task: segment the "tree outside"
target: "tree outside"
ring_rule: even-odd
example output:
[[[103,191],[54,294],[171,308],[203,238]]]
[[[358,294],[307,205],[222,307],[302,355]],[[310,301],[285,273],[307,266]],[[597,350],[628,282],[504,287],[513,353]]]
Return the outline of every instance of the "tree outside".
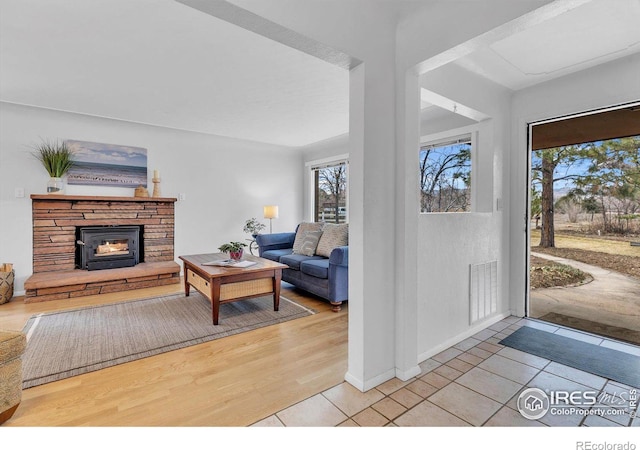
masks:
[[[424,146],[420,152],[420,168],[421,212],[465,212],[470,210],[471,204],[471,142],[450,145],[432,146]]]
[[[315,220],[319,222],[346,223],[346,217],[347,179],[347,169],[346,162],[338,165],[315,170],[315,203],[316,207],[315,214]]]
[[[585,231],[613,234],[632,234],[640,232],[640,136],[622,138],[539,150],[534,151],[532,156],[532,213],[537,206],[533,202],[540,198],[539,212],[541,221],[540,247],[545,248],[555,247],[555,221],[557,213],[567,214],[569,222],[577,223],[580,217],[587,216],[591,223]],[[600,220],[596,221],[596,215],[600,215]]]
[[[634,136],[537,150],[532,153],[530,208],[531,213],[529,275],[529,315],[534,318],[588,332],[640,344],[640,329],[636,319],[639,305],[636,301],[640,276],[640,136]],[[594,266],[605,270],[592,273],[588,266]],[[608,295],[601,296],[603,286],[607,286]],[[586,283],[600,283],[591,289]]]

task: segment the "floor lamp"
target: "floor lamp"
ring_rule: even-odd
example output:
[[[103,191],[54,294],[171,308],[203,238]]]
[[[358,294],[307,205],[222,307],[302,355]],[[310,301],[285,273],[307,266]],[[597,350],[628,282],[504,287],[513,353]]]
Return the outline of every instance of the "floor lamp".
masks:
[[[270,206],[264,206],[264,218],[269,219],[270,223],[270,234],[272,234],[272,219],[277,218],[278,218],[278,206],[272,205],[268,205]]]

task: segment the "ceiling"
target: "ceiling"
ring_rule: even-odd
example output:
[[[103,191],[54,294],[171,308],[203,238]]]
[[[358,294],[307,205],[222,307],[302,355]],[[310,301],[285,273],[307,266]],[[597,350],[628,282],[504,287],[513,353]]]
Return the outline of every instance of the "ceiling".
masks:
[[[347,133],[349,76],[346,70],[171,0],[1,0],[0,5],[0,100],[10,102],[293,147],[300,147]],[[552,19],[504,38],[453,63],[514,91],[640,51],[640,0],[593,0]],[[379,0],[389,14],[401,20],[437,0]]]
[[[526,88],[640,52],[640,0],[592,0],[543,22],[510,35],[455,61],[451,64],[480,76],[514,92]],[[437,105],[422,95],[423,120],[443,117],[453,114],[449,108],[450,101]]]
[[[640,0],[592,0],[569,11],[507,37],[456,61],[457,65],[478,74],[514,91],[602,64],[640,51]]]
[[[348,132],[348,71],[171,0],[2,0],[0,7],[0,100],[55,109],[293,147],[302,146]]]

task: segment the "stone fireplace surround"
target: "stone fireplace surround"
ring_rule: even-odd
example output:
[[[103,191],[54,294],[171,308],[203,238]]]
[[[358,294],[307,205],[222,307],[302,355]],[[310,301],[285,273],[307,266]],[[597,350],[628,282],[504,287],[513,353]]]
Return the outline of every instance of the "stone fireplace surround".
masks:
[[[44,194],[32,196],[33,244],[33,275],[25,281],[25,303],[64,299],[178,283],[180,279],[180,267],[174,260],[174,248],[175,198],[133,197],[110,197]],[[88,271],[75,268],[76,236],[76,226],[106,226],[111,225],[144,225],[144,261],[133,267]]]

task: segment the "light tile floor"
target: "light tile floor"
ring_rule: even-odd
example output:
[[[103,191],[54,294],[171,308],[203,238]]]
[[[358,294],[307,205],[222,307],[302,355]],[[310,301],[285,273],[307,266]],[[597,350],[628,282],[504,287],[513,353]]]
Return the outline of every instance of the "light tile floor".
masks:
[[[597,391],[599,396],[607,394],[614,400],[627,399],[634,388],[604,378],[501,345],[499,341],[524,325],[625,352],[640,355],[640,347],[630,345],[534,320],[508,317],[421,363],[422,374],[405,382],[395,378],[364,393],[345,382],[285,409],[252,425],[264,427],[329,426],[353,427],[480,426],[597,426],[640,426],[640,418],[632,419],[629,415],[613,416],[584,415],[579,413],[558,415],[547,414],[538,420],[530,420],[523,417],[517,409],[517,397],[529,386],[548,390]]]

